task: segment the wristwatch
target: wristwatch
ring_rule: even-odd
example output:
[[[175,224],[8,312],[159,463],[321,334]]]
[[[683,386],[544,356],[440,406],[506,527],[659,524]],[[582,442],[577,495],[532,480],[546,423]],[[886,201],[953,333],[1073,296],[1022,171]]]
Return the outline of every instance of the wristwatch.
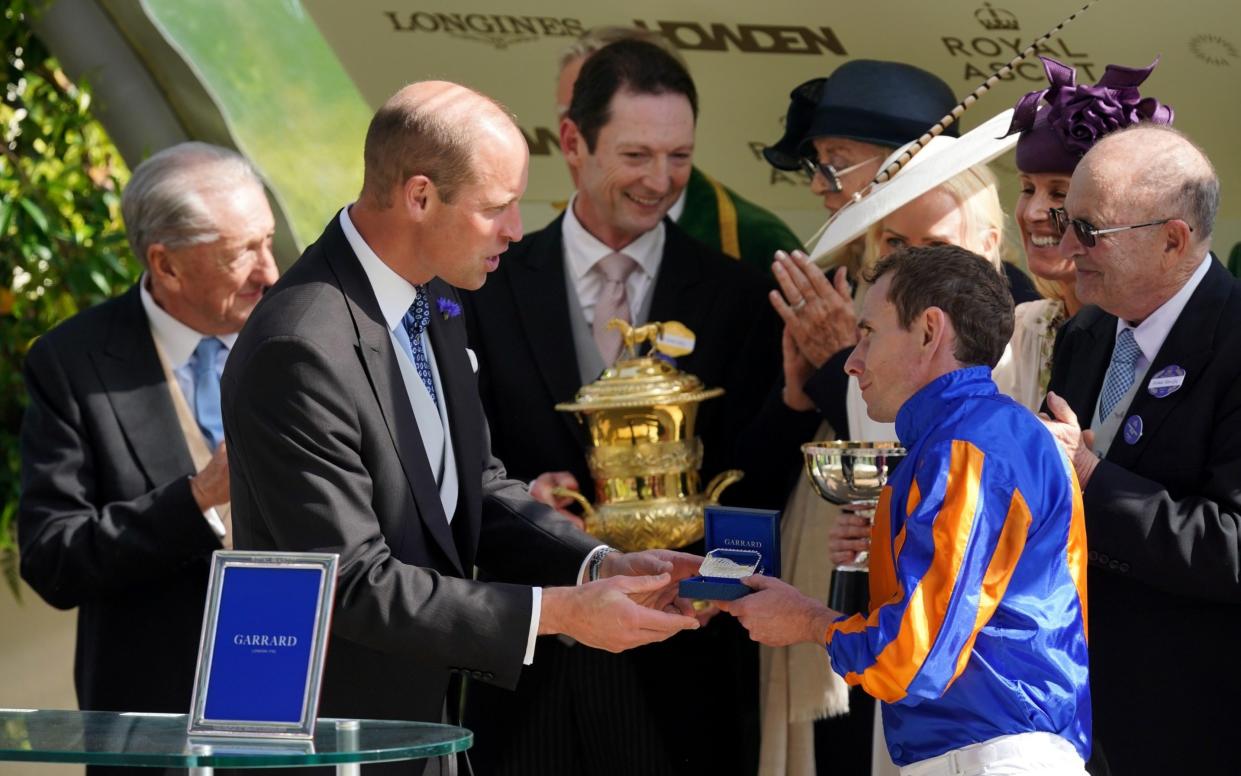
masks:
[[[590,561],[587,577],[587,581],[591,582],[599,580],[599,572],[604,558],[608,555],[618,551],[613,548],[604,546],[603,548],[595,552]]]

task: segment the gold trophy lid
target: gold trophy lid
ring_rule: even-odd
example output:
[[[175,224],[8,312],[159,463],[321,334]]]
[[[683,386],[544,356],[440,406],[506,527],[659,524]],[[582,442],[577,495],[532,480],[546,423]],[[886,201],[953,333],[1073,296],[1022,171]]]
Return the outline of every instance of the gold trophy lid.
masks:
[[[697,403],[723,394],[723,388],[705,388],[701,380],[694,375],[683,372],[654,354],[658,353],[673,357],[685,355],[693,351],[694,334],[680,322],[649,323],[635,328],[620,319],[612,319],[608,327],[620,329],[624,348],[623,356],[594,382],[582,387],[575,396],[575,401],[556,404],[556,410],[570,412],[587,412],[605,409],[636,408],[660,405]],[[637,348],[643,341],[651,345],[645,355],[637,356]]]

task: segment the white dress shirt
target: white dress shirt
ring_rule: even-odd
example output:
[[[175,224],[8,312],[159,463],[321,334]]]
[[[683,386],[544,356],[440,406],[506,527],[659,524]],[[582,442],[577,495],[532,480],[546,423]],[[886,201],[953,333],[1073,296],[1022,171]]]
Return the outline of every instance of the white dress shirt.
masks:
[[[147,317],[152,335],[160,350],[169,361],[169,366],[186,402],[191,409],[195,406],[196,390],[194,377],[190,361],[201,340],[209,335],[198,332],[171,315],[157,304],[148,290],[148,276],[144,273],[139,282],[141,302]],[[236,341],[238,333],[215,335],[226,347],[217,352],[214,368],[217,379],[222,375],[227,357]],[[214,508],[210,506],[203,514],[213,531],[222,540],[226,534],[225,525]]]
[[[663,221],[618,251],[606,245],[586,229],[575,215],[576,195],[566,208],[562,229],[566,266],[587,324],[593,324],[595,307],[605,282],[602,272],[595,269],[596,264],[603,258],[613,253],[622,253],[634,260],[638,266],[626,280],[626,295],[630,309],[630,320],[638,324],[638,313],[659,269],[666,239],[666,231]]]

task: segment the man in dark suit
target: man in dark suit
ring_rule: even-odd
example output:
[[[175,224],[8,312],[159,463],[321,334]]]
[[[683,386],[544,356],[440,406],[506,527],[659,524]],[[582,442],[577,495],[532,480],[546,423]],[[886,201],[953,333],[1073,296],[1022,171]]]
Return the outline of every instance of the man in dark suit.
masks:
[[[1089,551],[1090,645],[1097,774],[1235,773],[1237,761],[1235,735],[1240,724],[1241,666],[1232,655],[1241,639],[1241,325],[1241,285],[1209,253],[1220,183],[1205,155],[1176,130],[1144,124],[1109,135],[1097,143],[1076,168],[1059,221],[1064,229],[1059,251],[1077,264],[1077,295],[1087,306],[1065,325],[1056,346],[1047,407],[1057,420],[1048,423],[1068,449],[1083,491]]]
[[[146,269],[141,281],[123,295],[77,315],[41,337],[26,356],[25,372],[30,401],[22,429],[23,482],[18,521],[22,576],[52,606],[78,609],[75,685],[81,709],[185,713],[189,711],[210,555],[227,541],[228,466],[219,414],[219,373],[241,327],[278,272],[270,249],[274,223],[259,177],[236,153],[201,143],[185,143],[157,153],[137,167],[123,195],[122,206],[130,244]]]
[[[647,643],[698,625],[693,617],[640,607],[670,604],[677,578],[692,573],[700,559],[677,553],[619,554],[578,532],[553,510],[530,499],[525,484],[509,479],[491,450],[456,288],[478,289],[522,230],[518,204],[527,182],[528,150],[512,118],[490,99],[456,84],[429,81],[401,89],[377,112],[366,134],[364,187],[358,201],[340,212],[261,304],[240,338],[222,383],[238,547],[340,553],[340,572],[320,708],[323,715],[440,721],[451,671],[511,687],[532,660],[536,633],[561,633],[611,651]],[[471,578],[475,565],[503,583],[479,583]]]
[[[749,264],[765,274],[770,274],[774,252],[802,250],[802,243],[779,217],[762,207],[745,199],[723,183],[694,166],[685,185],[668,210],[668,217],[690,236],[714,250]],[[576,79],[585,60],[606,45],[619,40],[642,40],[661,46],[682,64],[686,64],[670,40],[659,32],[631,26],[600,26],[585,31],[560,55],[556,86],[557,120],[567,116]]]
[[[466,299],[471,342],[478,352],[480,385],[497,452],[511,462],[518,477],[540,477],[532,493],[551,481],[575,487],[588,485],[587,438],[574,416],[553,409],[613,362],[619,352],[604,327],[613,316],[639,323],[678,320],[698,335],[693,354],[677,359],[678,367],[725,391],[724,397],[701,404],[697,429],[704,445],[703,475],[708,478],[729,465],[737,430],[770,390],[779,354],[777,320],[765,298],[765,283],[757,271],[695,241],[665,217],[690,176],[696,115],[696,91],[686,69],[661,48],[645,41],[625,40],[604,47],[585,60],[560,130],[562,150],[578,187],[566,213],[511,248],[492,282]],[[757,653],[733,621],[720,617],[700,632],[618,657],[548,639],[540,647],[551,659],[534,667],[514,693],[470,687],[468,723],[480,732],[474,759],[488,773],[671,773],[752,770],[757,758]],[[687,691],[695,698],[692,712],[684,706]],[[618,259],[624,265],[621,278],[612,277]],[[728,747],[702,744],[708,740],[728,740]]]

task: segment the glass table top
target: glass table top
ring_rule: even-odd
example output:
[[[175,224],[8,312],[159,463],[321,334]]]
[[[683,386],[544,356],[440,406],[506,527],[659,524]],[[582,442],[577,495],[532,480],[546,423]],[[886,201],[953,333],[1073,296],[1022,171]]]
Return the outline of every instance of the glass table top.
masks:
[[[298,765],[354,763],[429,758],[465,751],[472,743],[473,734],[463,727],[407,721],[318,719],[313,741],[259,741],[248,739],[188,737],[186,715],[74,711],[0,709],[0,761],[56,762],[113,765],[180,767],[280,767]]]

